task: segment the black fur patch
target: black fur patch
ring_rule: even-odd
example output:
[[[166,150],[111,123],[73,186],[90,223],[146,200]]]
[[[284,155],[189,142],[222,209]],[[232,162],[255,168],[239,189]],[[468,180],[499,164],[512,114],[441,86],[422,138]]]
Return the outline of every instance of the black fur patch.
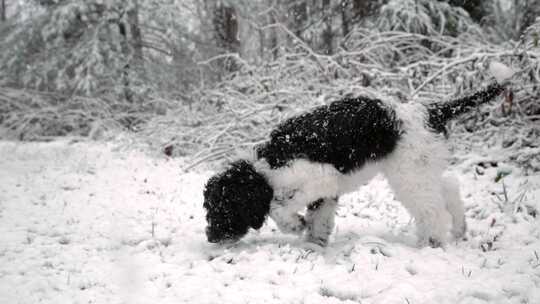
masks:
[[[290,119],[281,124],[271,133],[269,141],[258,148],[257,153],[258,158],[265,158],[272,168],[282,167],[292,160],[302,158],[315,162],[332,164],[338,170],[343,173],[347,173],[355,169],[361,168],[367,161],[374,161],[384,157],[393,151],[402,132],[400,128],[401,122],[396,117],[394,110],[386,106],[380,100],[361,97],[362,98],[346,99],[334,102],[328,105],[319,107],[305,114]]]
[[[231,164],[229,168],[223,172],[214,176],[207,182],[204,192],[204,203],[203,205],[207,212],[206,216],[207,222],[206,234],[209,242],[220,242],[230,240],[236,240],[245,235],[250,227],[258,230],[263,224],[269,211],[271,202],[273,195],[273,190],[268,183],[265,177],[255,171],[254,167],[247,161],[241,160]]]

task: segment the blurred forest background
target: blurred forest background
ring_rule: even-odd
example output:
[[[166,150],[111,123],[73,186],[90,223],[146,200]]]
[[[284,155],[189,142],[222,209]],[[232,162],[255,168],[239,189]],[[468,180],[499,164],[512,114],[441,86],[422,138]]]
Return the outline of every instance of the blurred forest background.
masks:
[[[405,102],[442,102],[456,96],[470,93],[493,80],[487,70],[490,60],[502,61],[517,71],[511,90],[505,97],[453,123],[450,136],[459,142],[458,149],[464,152],[476,149],[501,149],[506,152],[496,156],[517,163],[529,172],[540,172],[540,46],[540,0],[170,0],[0,0],[0,139],[47,140],[62,136],[102,139],[119,130],[135,133],[136,137],[169,155],[191,157],[193,166],[207,161],[226,160],[239,148],[252,146],[263,140],[273,125],[302,110],[349,95],[363,95]]]

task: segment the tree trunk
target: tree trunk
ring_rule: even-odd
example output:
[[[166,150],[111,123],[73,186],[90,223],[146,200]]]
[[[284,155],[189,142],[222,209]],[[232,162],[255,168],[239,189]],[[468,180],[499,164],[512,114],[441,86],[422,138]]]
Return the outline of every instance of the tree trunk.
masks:
[[[1,0],[1,15],[0,20],[3,22],[5,22],[7,18],[6,9],[5,0]]]
[[[122,41],[120,41],[122,54],[124,55],[125,62],[124,66],[122,70],[122,78],[124,98],[131,103],[133,102],[133,92],[130,85],[130,56],[129,39],[127,33],[127,29],[126,25],[123,21],[119,21],[118,24],[119,33],[120,33]]]
[[[332,13],[330,5],[330,0],[323,0],[323,11],[322,9],[323,17],[323,23],[326,24],[322,34],[323,46],[323,50],[325,54],[329,55],[333,53],[333,41],[332,18]]]
[[[486,8],[485,0],[451,0],[447,2],[450,4],[450,5],[463,8],[475,22],[480,23],[484,17],[488,16],[487,6]]]
[[[213,24],[217,47],[219,48],[221,53],[238,53],[240,49],[240,42],[238,39],[238,17],[235,8],[219,1],[215,7],[213,13]],[[226,58],[220,62],[224,71],[227,72],[231,72],[237,70],[237,64],[233,58]]]
[[[341,0],[339,3],[340,7],[339,8],[341,15],[341,25],[342,33],[344,37],[348,35],[354,25],[363,23],[366,17],[372,16],[377,13],[377,10],[387,1],[373,0]]]
[[[352,19],[353,23],[358,23],[363,22],[364,19],[376,13],[380,6],[382,5],[380,1],[376,0],[352,0],[352,10],[353,14]]]
[[[527,28],[534,23],[537,17],[540,16],[540,0],[530,0],[528,1],[524,1],[520,4],[522,5],[521,10],[522,16],[518,26],[517,38],[521,37],[524,33]]]
[[[349,34],[350,30],[349,18],[347,15],[347,13],[349,9],[349,0],[342,0],[340,3],[341,21],[342,29],[342,33],[343,37],[345,37]]]
[[[296,36],[300,38],[302,38],[303,31],[308,18],[307,7],[307,3],[304,1],[296,1],[296,2],[292,7],[292,17],[293,31]]]
[[[143,52],[142,33],[140,28],[139,15],[139,5],[137,0],[133,0],[134,2],[134,8],[127,12],[128,22],[130,26],[131,37],[131,41],[134,51],[134,56],[137,61],[142,64],[143,56]]]
[[[139,5],[138,0],[133,0],[133,7],[126,11],[126,18],[118,21],[118,28],[122,40],[120,44],[122,53],[126,62],[123,68],[122,75],[122,80],[125,99],[131,103],[135,101],[135,94],[131,84],[131,79],[134,73],[142,73],[143,65],[143,48],[142,33],[140,28],[139,13]]]
[[[273,27],[271,31],[270,46],[271,51],[272,49],[273,58],[274,60],[278,58],[279,54],[278,39],[278,32],[277,28]],[[271,16],[271,21],[272,25],[277,23],[277,19],[275,15],[272,11]]]

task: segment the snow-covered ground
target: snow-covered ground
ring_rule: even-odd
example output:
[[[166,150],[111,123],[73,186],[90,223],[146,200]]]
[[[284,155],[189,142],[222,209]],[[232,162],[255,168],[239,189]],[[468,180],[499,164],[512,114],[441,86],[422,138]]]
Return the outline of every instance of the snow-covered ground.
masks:
[[[0,143],[0,303],[385,303],[540,303],[540,175],[523,177],[517,168],[476,164],[481,158],[473,156],[451,169],[459,176],[467,210],[468,240],[449,244],[445,249],[415,248],[414,226],[406,212],[395,200],[385,180],[380,176],[354,194],[341,198],[336,230],[327,248],[319,248],[278,232],[271,220],[260,232],[252,232],[238,244],[226,247],[207,244],[204,233],[205,220],[202,205],[202,187],[212,172],[182,173],[182,160],[151,157],[139,152],[99,143]],[[496,183],[496,178],[502,171],[511,173]]]

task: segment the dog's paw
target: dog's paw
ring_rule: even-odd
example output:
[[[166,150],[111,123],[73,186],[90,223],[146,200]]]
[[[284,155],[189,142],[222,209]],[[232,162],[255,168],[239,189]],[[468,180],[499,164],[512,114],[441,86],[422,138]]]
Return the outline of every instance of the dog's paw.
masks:
[[[299,214],[295,214],[293,217],[294,219],[292,223],[290,228],[291,230],[290,232],[294,234],[302,234],[303,232],[306,228],[306,222],[305,217]]]
[[[443,243],[439,239],[432,237],[431,236],[428,240],[428,243],[431,248],[437,248],[442,247]]]
[[[305,237],[305,241],[309,243],[317,245],[321,247],[326,247],[328,244],[328,238],[319,237],[315,237],[310,235],[308,235]]]
[[[465,233],[466,235],[467,227],[465,220],[463,218],[463,221],[459,223],[454,223],[454,225],[452,228],[451,232],[453,237],[457,240],[465,240],[466,238]]]
[[[282,220],[280,221],[276,221],[277,225],[281,232],[290,234],[301,235],[304,231],[306,228],[306,221],[302,215],[298,214],[294,214],[289,216],[288,216],[286,221]]]
[[[273,199],[276,203],[278,205],[284,206],[288,204],[294,197],[298,191],[297,189],[281,189],[275,191]]]
[[[327,245],[322,245],[318,243],[305,239],[303,243],[299,246],[302,248],[315,252],[322,252],[325,250],[326,246]]]
[[[418,247],[422,248],[426,247],[437,248],[443,248],[444,246],[444,241],[438,238],[433,236],[428,236],[430,237],[423,237],[418,240]]]

